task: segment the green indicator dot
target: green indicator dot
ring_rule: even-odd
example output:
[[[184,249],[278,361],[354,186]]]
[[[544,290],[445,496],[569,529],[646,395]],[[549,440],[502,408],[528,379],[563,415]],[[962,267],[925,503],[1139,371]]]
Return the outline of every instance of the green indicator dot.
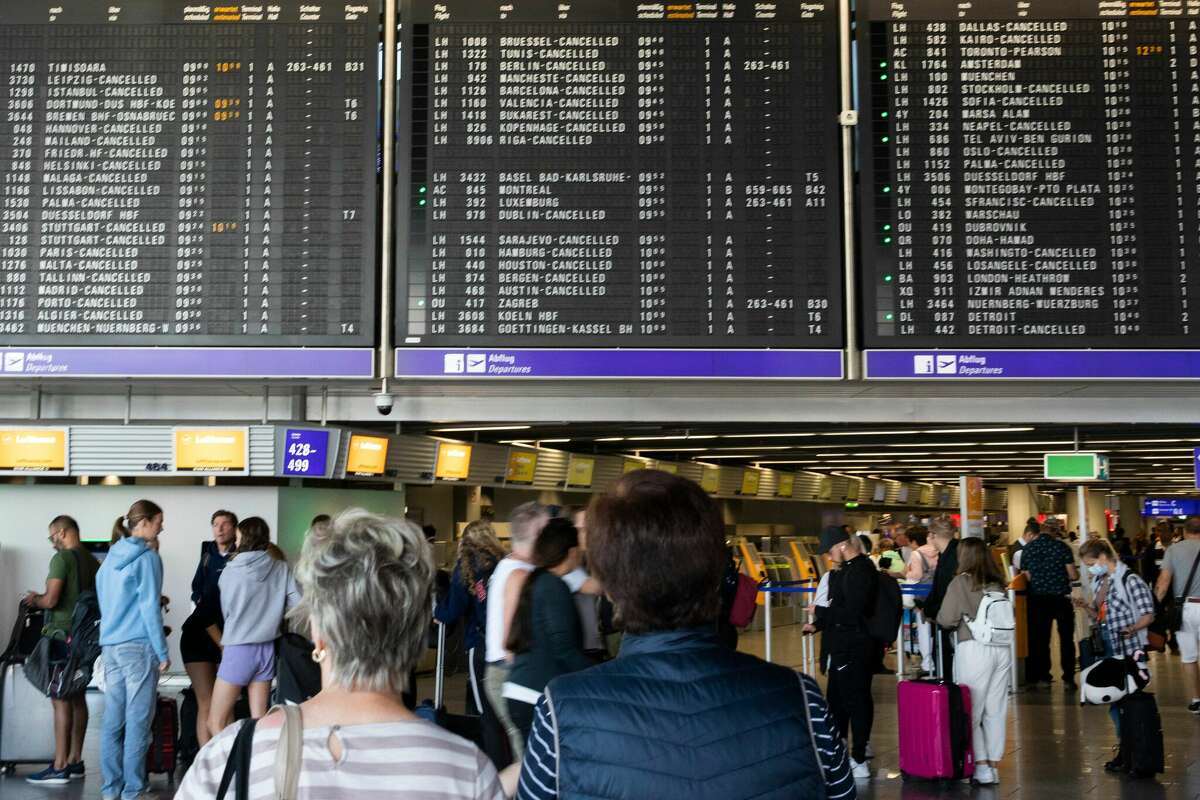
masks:
[[[889,112],[885,111],[880,113],[881,118],[888,118],[889,116]]]
[[[888,76],[887,74],[883,74],[879,77],[881,81],[886,81],[888,80]]]
[[[881,137],[881,143],[887,143],[891,140],[889,136],[885,136]]]
[[[880,68],[885,68],[888,66],[888,62],[884,61],[881,61],[879,65]]]
[[[418,192],[422,194],[426,193],[427,189],[426,186],[421,186],[419,187]]]
[[[890,193],[892,187],[888,186],[884,186],[882,190],[884,194],[889,193]]]
[[[892,241],[892,237],[888,236],[887,236],[883,238],[883,242],[886,244],[890,244]]]
[[[418,205],[421,206],[425,206],[427,202],[424,198],[423,198],[418,201]]]
[[[885,320],[888,321],[892,321],[894,318],[894,314],[890,313],[886,313],[888,314],[885,314]]]
[[[891,224],[886,224],[882,227],[884,231],[890,231],[892,228]]]
[[[883,279],[884,281],[889,283],[893,281],[893,276],[889,274],[890,275],[885,275]]]

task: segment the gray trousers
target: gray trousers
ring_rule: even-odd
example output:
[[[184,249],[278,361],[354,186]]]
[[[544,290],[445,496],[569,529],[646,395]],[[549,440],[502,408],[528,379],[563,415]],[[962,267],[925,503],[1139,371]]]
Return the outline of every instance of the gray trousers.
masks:
[[[509,676],[510,668],[505,664],[487,663],[484,686],[489,701],[509,740],[515,764],[523,759],[524,743],[522,735],[512,720],[508,710],[508,701],[503,696],[503,685]],[[496,766],[501,769],[501,765]]]

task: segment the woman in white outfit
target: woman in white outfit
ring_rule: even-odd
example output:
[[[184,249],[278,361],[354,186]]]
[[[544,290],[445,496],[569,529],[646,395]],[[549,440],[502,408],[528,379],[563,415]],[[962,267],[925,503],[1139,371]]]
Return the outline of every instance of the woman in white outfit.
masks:
[[[975,640],[966,619],[974,619],[986,591],[1005,591],[1005,582],[983,540],[974,538],[963,538],[957,547],[958,573],[950,584],[937,617],[937,623],[946,629],[957,629],[957,645],[954,662],[955,681],[969,688],[971,697],[975,764],[975,782],[982,785],[999,783],[996,768],[1004,752],[1008,702],[1008,689],[1012,665],[1009,647],[981,643]]]

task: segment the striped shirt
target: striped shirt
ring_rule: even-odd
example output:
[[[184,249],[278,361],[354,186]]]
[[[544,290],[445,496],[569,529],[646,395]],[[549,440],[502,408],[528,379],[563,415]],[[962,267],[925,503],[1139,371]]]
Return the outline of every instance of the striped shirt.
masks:
[[[830,716],[828,708],[818,685],[809,675],[799,673],[810,711],[818,763],[821,767],[827,789],[827,800],[856,800],[856,787],[851,772],[845,747]],[[546,703],[544,695],[537,703],[534,721],[527,743],[515,800],[557,800],[557,735],[554,722],[546,709]]]
[[[417,720],[305,729],[297,800],[322,800],[402,798],[406,800],[504,800],[504,794],[493,765],[474,745],[426,721]],[[205,746],[181,783],[174,800],[211,800],[215,797],[239,727],[233,724]],[[280,727],[259,728],[255,730],[249,792],[251,800],[274,798],[274,763]],[[336,735],[344,751],[340,761],[335,761],[327,748],[330,735]],[[227,797],[232,800],[232,786]]]
[[[1106,629],[1116,655],[1133,655],[1136,651],[1145,649],[1148,642],[1147,628],[1140,629],[1130,636],[1121,636],[1122,631],[1135,625],[1142,616],[1155,614],[1154,598],[1149,587],[1143,579],[1123,564],[1118,564],[1116,575],[1093,578],[1093,604],[1098,608],[1103,603],[1105,607],[1105,614],[1102,624]]]

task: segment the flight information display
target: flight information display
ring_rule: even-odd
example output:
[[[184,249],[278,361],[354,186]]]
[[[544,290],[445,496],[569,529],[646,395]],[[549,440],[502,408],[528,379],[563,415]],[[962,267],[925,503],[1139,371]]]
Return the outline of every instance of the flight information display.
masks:
[[[0,12],[0,191],[0,344],[364,344],[374,339],[376,204],[378,0],[279,0],[241,4],[164,0],[114,2],[6,2]]]
[[[401,101],[401,180],[397,217],[399,342],[410,345],[507,346],[838,347],[842,341],[837,5],[833,0],[719,0],[712,2],[636,2],[632,0],[416,0],[401,11],[408,37],[402,72],[411,77],[411,102]]]
[[[1200,312],[1200,7],[1198,0],[867,0],[858,29],[859,50],[861,217],[865,339],[869,347],[1200,347],[1200,318],[1191,319],[1193,299]]]

